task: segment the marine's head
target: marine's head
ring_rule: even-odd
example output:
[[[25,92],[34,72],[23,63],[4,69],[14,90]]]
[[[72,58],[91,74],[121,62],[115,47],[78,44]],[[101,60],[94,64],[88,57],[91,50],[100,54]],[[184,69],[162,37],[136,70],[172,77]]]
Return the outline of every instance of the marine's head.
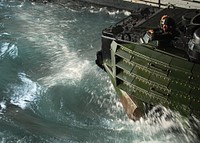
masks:
[[[160,22],[160,26],[163,31],[166,32],[173,32],[175,29],[175,23],[174,19],[173,19],[167,15],[163,15],[161,18]]]

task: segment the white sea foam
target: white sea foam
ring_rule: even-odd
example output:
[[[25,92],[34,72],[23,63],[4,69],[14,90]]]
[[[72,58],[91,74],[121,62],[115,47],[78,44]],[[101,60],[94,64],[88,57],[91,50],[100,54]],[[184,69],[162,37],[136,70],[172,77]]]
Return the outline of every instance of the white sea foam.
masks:
[[[156,106],[153,110],[162,108],[163,109],[162,114],[159,118],[154,111],[150,112],[151,116],[147,116],[147,118],[142,118],[138,121],[134,122],[131,120],[127,118],[111,120],[104,120],[102,121],[102,125],[106,127],[107,125],[107,129],[110,129],[116,131],[125,132],[130,135],[132,132],[132,136],[129,136],[129,141],[128,139],[125,141],[136,143],[140,142],[145,143],[160,143],[165,142],[169,143],[184,142],[194,142],[198,140],[197,136],[195,134],[192,130],[190,125],[188,124],[188,120],[180,116],[180,114],[172,112],[169,110],[161,106]],[[171,114],[171,118],[166,118],[166,116]],[[137,139],[135,138],[137,135]]]
[[[0,58],[3,58],[8,55],[14,59],[18,56],[18,49],[16,45],[15,44],[11,44],[6,42],[1,45],[0,46]]]
[[[77,84],[75,83],[81,81],[83,77],[87,72],[90,69],[91,65],[89,61],[85,59],[81,59],[76,52],[70,51],[69,48],[68,44],[65,40],[64,42],[64,38],[62,35],[58,35],[55,33],[53,34],[52,32],[52,37],[48,39],[46,43],[43,44],[45,45],[49,45],[48,47],[49,53],[48,51],[44,54],[51,55],[53,56],[50,58],[55,59],[51,61],[51,68],[50,66],[51,73],[39,79],[40,82],[47,86],[53,86],[56,84]]]
[[[127,16],[131,15],[131,12],[126,10],[121,10],[123,11],[117,10],[109,10],[105,7],[98,8],[93,6],[92,5],[89,9],[90,13],[96,13],[105,12],[109,14],[111,16],[113,16],[119,14],[125,14],[123,15]]]
[[[0,34],[0,36],[10,36],[12,34],[6,33],[8,32],[4,32]]]
[[[4,101],[2,101],[1,103],[0,101],[0,105],[1,109],[6,109],[6,104],[5,106],[6,102]]]
[[[119,10],[115,10],[117,11],[108,11],[109,16],[110,15],[114,15],[119,14]]]
[[[1,101],[0,104],[0,115],[4,113],[3,112],[6,108],[6,101]],[[1,120],[1,116],[0,118]]]
[[[123,10],[124,15],[128,16],[132,14],[131,13],[130,11]]]
[[[73,86],[77,82],[81,81],[82,78],[87,71],[89,66],[90,66],[89,61],[86,60],[82,61],[78,59],[71,59],[71,60],[66,62],[66,64],[59,68],[57,68],[56,65],[56,61],[55,64],[52,68],[57,69],[57,72],[56,70],[49,75],[41,78],[39,80],[43,82],[43,84],[47,85],[48,86],[54,86],[56,84],[73,84]],[[57,66],[59,67],[59,65]]]
[[[97,8],[93,6],[91,6],[89,10],[91,14],[92,13],[98,13],[102,11],[104,9],[102,8]]]
[[[38,96],[40,93],[41,89],[40,85],[37,84],[39,83],[34,82],[30,79],[28,78],[26,74],[22,73],[19,73],[18,76],[21,82],[21,84],[14,84],[10,85],[10,90],[9,88],[11,95],[11,103],[20,107],[23,109],[24,109],[31,104],[29,103],[36,101]]]

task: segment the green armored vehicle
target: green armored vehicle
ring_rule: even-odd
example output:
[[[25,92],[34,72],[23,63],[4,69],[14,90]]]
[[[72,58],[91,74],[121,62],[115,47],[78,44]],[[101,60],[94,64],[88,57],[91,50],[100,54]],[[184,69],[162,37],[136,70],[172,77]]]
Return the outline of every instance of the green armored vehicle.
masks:
[[[102,45],[101,50],[97,52],[96,64],[107,72],[112,82],[126,112],[131,119],[136,120],[144,114],[147,107],[152,107],[156,105],[162,105],[166,107],[179,112],[185,116],[192,116],[200,117],[200,10],[180,8],[171,6],[167,8],[156,10],[150,7],[134,12],[129,16],[116,24],[102,31]]]

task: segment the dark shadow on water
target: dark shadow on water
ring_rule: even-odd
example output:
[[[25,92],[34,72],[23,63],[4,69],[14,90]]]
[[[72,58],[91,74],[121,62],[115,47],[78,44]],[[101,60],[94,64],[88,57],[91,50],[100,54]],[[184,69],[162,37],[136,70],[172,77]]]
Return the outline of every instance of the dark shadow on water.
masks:
[[[30,134],[34,136],[50,137],[54,137],[60,139],[65,139],[70,138],[70,140],[76,141],[85,140],[85,137],[87,132],[82,131],[81,134],[79,134],[80,130],[84,130],[84,129],[73,127],[69,125],[66,125],[49,121],[48,120],[37,115],[32,112],[31,110],[27,109],[23,110],[17,106],[12,104],[9,104],[3,116],[5,116],[2,118],[6,118],[6,121],[2,122],[0,122],[2,125],[1,127],[10,128],[16,129],[13,132],[17,133],[15,134],[20,134],[19,132],[24,133],[22,132]],[[13,126],[18,126],[18,128],[13,128]],[[84,134],[85,132],[85,136]]]

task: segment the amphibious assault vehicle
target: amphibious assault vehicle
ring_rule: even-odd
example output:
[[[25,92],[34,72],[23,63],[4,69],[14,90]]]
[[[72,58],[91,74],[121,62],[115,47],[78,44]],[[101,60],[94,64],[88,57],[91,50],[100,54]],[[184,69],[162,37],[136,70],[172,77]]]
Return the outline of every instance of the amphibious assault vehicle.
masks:
[[[102,32],[102,43],[101,50],[97,52],[96,64],[107,72],[112,82],[126,112],[131,119],[136,120],[142,116],[146,111],[147,107],[151,107],[157,105],[162,105],[176,111],[185,116],[192,116],[200,117],[200,10],[195,9],[177,8],[179,7],[170,6],[163,9],[156,9],[151,7],[147,7],[141,10],[133,12],[131,15],[112,26],[105,28]]]

